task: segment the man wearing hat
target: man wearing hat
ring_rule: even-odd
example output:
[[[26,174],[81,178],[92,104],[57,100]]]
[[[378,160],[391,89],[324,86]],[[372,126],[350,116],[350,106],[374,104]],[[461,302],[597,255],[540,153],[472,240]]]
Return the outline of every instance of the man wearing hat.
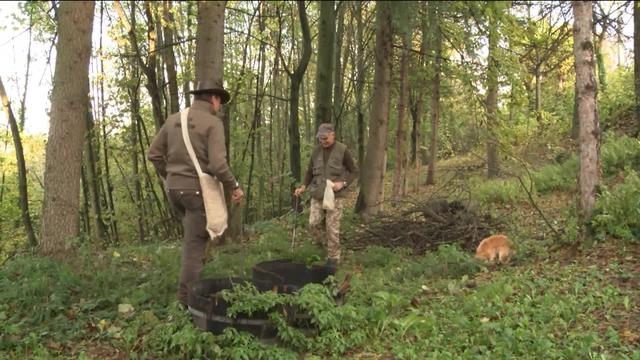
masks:
[[[294,191],[294,195],[299,197],[309,188],[311,199],[309,222],[310,229],[317,243],[327,247],[327,266],[335,270],[340,260],[341,253],[339,236],[340,232],[340,223],[344,201],[348,186],[352,185],[358,175],[358,168],[346,145],[335,140],[335,133],[331,123],[324,123],[319,126],[317,133],[318,144],[313,150],[308,168],[302,185]],[[335,206],[333,210],[323,210],[323,200],[327,179],[333,182],[333,190],[335,194]],[[322,219],[325,218],[326,226],[326,233],[322,232]]]
[[[170,203],[182,220],[184,234],[183,238],[179,287],[177,297],[182,304],[187,306],[188,285],[197,280],[202,270],[209,236],[206,230],[206,219],[203,199],[198,175],[187,151],[182,133],[180,112],[168,117],[154,139],[148,151],[148,157],[164,181]],[[225,137],[223,124],[218,115],[222,104],[226,104],[230,99],[230,93],[210,81],[199,81],[195,90],[189,92],[195,95],[193,104],[188,111],[188,132],[195,153],[203,172],[215,176],[227,190],[232,190],[232,201],[238,203],[242,200],[244,194],[230,169],[226,159]]]

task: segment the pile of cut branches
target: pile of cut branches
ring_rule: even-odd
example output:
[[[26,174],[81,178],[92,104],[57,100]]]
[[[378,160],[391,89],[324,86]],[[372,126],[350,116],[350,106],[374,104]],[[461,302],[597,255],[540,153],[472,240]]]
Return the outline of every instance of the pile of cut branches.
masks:
[[[406,247],[412,249],[414,255],[420,255],[426,252],[436,250],[441,244],[456,244],[469,251],[474,251],[477,246],[482,239],[498,232],[501,226],[498,221],[494,219],[488,214],[481,214],[467,206],[463,202],[456,200],[450,202],[443,199],[438,199],[419,204],[399,215],[379,217],[376,221],[358,227],[348,246],[355,250],[362,249],[370,245],[376,245],[388,247]]]

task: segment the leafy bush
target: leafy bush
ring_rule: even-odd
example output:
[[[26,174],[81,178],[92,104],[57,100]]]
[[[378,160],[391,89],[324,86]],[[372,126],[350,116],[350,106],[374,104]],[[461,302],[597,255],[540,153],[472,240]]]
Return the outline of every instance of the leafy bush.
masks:
[[[633,67],[619,67],[614,71],[607,75],[608,88],[606,92],[598,91],[598,103],[599,117],[601,122],[604,126],[613,123],[622,118],[633,109],[634,96],[629,95],[634,93],[633,82]]]
[[[619,238],[627,240],[637,240],[640,236],[640,177],[636,171],[630,170],[626,172],[624,182],[610,190],[603,188],[600,196],[597,201],[591,224],[598,234],[602,235],[607,234]]]
[[[423,257],[416,259],[406,265],[406,268],[401,275],[408,278],[423,276],[430,278],[457,278],[465,275],[470,276],[476,273],[481,268],[480,264],[476,261],[467,253],[462,251],[458,246],[445,244],[438,247],[438,251],[426,253]]]
[[[607,176],[615,175],[626,167],[636,170],[640,170],[640,140],[626,136],[616,137],[611,134],[605,137],[601,151],[602,166],[604,174]]]
[[[471,195],[473,199],[481,203],[489,204],[492,203],[512,203],[523,200],[525,199],[525,195],[519,183],[516,179],[494,179],[490,180],[478,179],[471,179]]]
[[[578,160],[577,156],[573,156],[564,162],[559,164],[553,164],[547,165],[532,173],[535,188],[538,193],[543,193],[551,191],[560,190],[564,191],[574,189],[576,188],[576,178],[578,170]]]

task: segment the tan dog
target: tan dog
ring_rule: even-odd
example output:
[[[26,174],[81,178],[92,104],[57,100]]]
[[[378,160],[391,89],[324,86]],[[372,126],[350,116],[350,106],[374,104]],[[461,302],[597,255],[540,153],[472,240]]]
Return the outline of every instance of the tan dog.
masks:
[[[486,238],[481,241],[477,248],[475,257],[478,259],[490,262],[494,261],[496,258],[502,263],[507,262],[511,256],[515,253],[511,243],[506,235],[493,235]]]

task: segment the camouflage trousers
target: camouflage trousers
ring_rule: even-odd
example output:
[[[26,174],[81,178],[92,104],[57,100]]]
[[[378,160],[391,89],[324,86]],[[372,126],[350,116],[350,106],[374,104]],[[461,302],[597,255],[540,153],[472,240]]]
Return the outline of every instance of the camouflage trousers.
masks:
[[[341,253],[340,244],[340,225],[342,214],[344,199],[340,198],[335,198],[335,206],[334,210],[324,210],[322,207],[322,200],[317,200],[312,198],[311,200],[309,221],[310,231],[316,243],[326,248],[328,258],[339,261]],[[323,229],[323,218],[325,221],[325,229]]]

